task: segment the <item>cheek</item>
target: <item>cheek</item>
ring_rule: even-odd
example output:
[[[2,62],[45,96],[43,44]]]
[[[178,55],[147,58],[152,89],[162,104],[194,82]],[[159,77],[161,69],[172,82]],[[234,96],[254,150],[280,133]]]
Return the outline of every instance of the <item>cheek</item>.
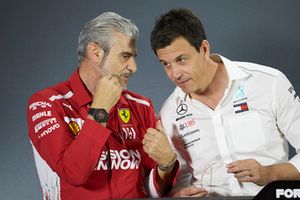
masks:
[[[120,64],[115,62],[106,62],[105,67],[110,73],[111,74],[115,74],[119,73],[120,69]]]
[[[170,78],[171,82],[173,80],[173,76],[171,70],[164,69],[165,72],[169,80]]]

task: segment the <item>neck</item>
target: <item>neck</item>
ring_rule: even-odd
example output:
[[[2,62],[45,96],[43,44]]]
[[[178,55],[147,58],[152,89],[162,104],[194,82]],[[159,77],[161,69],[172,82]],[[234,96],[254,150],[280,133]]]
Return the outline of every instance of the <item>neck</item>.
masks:
[[[190,93],[191,98],[198,100],[207,105],[213,109],[216,107],[224,95],[228,82],[228,76],[225,67],[223,63],[213,63],[215,72],[211,72],[214,73],[212,79],[205,91],[198,92],[191,94]]]
[[[208,95],[209,94],[218,94],[222,93],[223,94],[227,86],[228,82],[228,76],[225,67],[223,63],[216,63],[217,67],[215,73],[211,82],[207,88]]]

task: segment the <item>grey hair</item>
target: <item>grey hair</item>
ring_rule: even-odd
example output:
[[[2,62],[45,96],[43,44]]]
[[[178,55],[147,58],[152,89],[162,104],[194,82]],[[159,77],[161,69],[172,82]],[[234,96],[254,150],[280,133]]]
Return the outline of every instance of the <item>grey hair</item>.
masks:
[[[137,39],[139,31],[136,25],[132,21],[121,16],[113,12],[106,12],[102,14],[91,20],[86,23],[80,33],[78,41],[78,56],[79,62],[82,62],[82,59],[86,57],[86,52],[87,46],[89,42],[95,42],[100,45],[104,52],[104,57],[106,57],[110,50],[112,41],[112,37],[115,32],[119,32],[124,34],[135,40]]]

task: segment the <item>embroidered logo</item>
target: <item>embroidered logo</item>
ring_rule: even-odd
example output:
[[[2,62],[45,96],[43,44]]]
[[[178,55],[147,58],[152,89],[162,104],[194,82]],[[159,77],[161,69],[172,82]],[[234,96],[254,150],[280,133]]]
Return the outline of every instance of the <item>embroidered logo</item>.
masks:
[[[79,126],[75,121],[70,121],[68,125],[70,128],[74,136],[75,134],[75,136],[78,135],[79,131],[80,131],[80,127]]]
[[[240,113],[246,111],[250,110],[249,109],[247,103],[248,102],[243,102],[245,103],[241,103],[233,105],[235,112],[236,113]]]
[[[244,86],[242,86],[240,85],[237,90],[235,95],[237,99],[240,99],[244,97]]]
[[[182,103],[180,103],[176,110],[176,112],[178,115],[182,115],[186,113],[188,109],[188,106],[186,104]]]
[[[119,115],[123,122],[128,123],[130,119],[130,112],[128,108],[123,109],[119,110]]]

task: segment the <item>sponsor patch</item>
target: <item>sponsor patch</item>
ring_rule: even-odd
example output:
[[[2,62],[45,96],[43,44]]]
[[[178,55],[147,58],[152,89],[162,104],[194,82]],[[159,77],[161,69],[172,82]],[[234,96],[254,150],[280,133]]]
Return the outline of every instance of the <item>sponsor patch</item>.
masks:
[[[74,136],[75,134],[75,136],[78,135],[79,131],[80,131],[80,127],[79,126],[75,121],[70,121],[68,125],[70,128]]]
[[[185,137],[193,135],[194,133],[201,132],[199,131],[201,130],[198,129],[194,130],[181,134],[182,133],[178,134],[178,138],[180,138],[180,139]]]
[[[119,110],[119,115],[120,117],[123,122],[128,123],[130,119],[130,112],[128,108],[124,108]]]
[[[194,123],[196,123],[194,119],[190,119],[192,120],[189,120],[183,123],[180,123],[179,128],[180,131],[185,130],[183,129],[188,128],[194,125],[196,124]]]
[[[201,138],[197,138],[193,140],[186,143],[184,143],[185,150],[186,149],[190,147],[195,145],[194,144],[194,143],[201,140],[199,139]]]
[[[248,102],[243,102],[245,103],[241,103],[233,105],[235,112],[235,113],[239,113],[244,112],[249,110],[247,103]]]
[[[37,113],[32,116],[32,122],[33,122],[38,119],[42,117],[47,117],[45,116],[50,117],[51,115],[51,111],[44,111]]]
[[[99,161],[96,166],[95,170],[109,170],[114,169],[112,170],[119,169],[123,170],[134,169],[139,169],[139,167],[141,160],[141,156],[138,150],[128,150],[125,149],[121,150],[116,150],[102,151]]]
[[[81,129],[84,122],[85,121],[80,118],[70,118],[66,116],[65,115],[64,120],[67,123],[71,130],[74,136],[75,134],[75,136],[78,135]]]
[[[72,108],[71,105],[63,103],[62,104],[63,106],[69,108],[72,112],[73,110]]]
[[[240,85],[237,90],[235,96],[238,100],[239,99],[243,98],[245,94],[244,93],[244,86]]]
[[[52,107],[52,104],[48,103],[49,102],[37,101],[39,102],[35,102],[31,104],[30,103],[29,109],[31,110],[35,110],[39,107],[43,108]]]
[[[188,106],[184,103],[181,102],[178,106],[176,110],[176,113],[179,115],[184,115],[188,110]]]
[[[125,139],[125,140],[129,139],[134,140],[132,139],[136,139],[136,130],[135,132],[134,127],[122,127],[123,133],[124,131]]]
[[[57,123],[53,125],[48,128],[40,134],[38,136],[39,140],[40,139],[45,136],[49,134],[56,129],[57,129],[61,126]]]
[[[194,114],[190,113],[189,114],[181,116],[181,117],[176,118],[176,122],[177,121],[181,120],[187,117],[190,117]]]
[[[43,121],[35,125],[34,130],[35,128],[35,133],[36,133],[43,128],[51,124],[53,124],[57,122],[56,119],[57,118],[50,118],[48,119]]]

